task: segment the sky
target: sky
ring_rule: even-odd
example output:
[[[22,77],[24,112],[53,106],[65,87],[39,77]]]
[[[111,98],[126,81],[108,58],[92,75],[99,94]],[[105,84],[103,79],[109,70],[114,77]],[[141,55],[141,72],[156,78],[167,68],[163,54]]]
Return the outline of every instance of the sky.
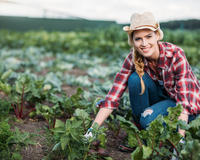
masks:
[[[0,0],[0,15],[18,16],[35,17],[48,17],[59,18],[78,17],[87,19],[92,20],[111,20],[115,21],[119,23],[129,23],[131,14],[136,12],[141,13],[147,11],[151,11],[155,16],[157,20],[162,22],[171,20],[188,19],[200,19],[200,11],[199,7],[200,5],[200,0]]]

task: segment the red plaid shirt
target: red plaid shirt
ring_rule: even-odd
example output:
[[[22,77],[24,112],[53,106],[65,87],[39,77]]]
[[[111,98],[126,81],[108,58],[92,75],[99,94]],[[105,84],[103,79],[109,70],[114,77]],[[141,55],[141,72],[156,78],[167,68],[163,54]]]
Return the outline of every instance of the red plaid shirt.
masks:
[[[144,58],[144,71],[149,74],[151,78],[155,81],[162,78],[164,85],[165,89],[171,98],[175,100],[179,104],[183,105],[185,113],[192,114],[200,114],[200,85],[196,77],[193,73],[189,64],[186,58],[183,50],[175,45],[165,42],[159,42],[160,57],[159,58],[157,68],[158,74],[154,74],[156,73],[149,67],[149,62]],[[117,109],[119,105],[119,101],[121,97],[126,89],[129,76],[136,70],[133,63],[132,50],[125,60],[122,66],[121,71],[117,73],[112,87],[106,97],[104,101],[101,101],[100,108],[106,107],[112,109]]]

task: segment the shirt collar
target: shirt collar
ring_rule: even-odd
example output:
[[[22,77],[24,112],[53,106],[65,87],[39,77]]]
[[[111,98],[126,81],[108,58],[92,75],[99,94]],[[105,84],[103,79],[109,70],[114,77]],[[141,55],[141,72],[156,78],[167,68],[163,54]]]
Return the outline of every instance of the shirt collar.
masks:
[[[165,48],[162,43],[163,42],[158,42],[159,50],[160,53],[158,63],[158,68],[160,68],[164,69],[165,67],[165,60],[166,58],[164,52],[165,54]]]

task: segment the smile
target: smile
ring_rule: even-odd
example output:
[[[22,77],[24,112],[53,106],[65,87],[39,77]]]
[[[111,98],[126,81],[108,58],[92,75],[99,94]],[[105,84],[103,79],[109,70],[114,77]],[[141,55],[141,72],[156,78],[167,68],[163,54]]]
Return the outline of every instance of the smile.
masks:
[[[146,53],[147,52],[151,49],[149,48],[142,48],[142,51]]]

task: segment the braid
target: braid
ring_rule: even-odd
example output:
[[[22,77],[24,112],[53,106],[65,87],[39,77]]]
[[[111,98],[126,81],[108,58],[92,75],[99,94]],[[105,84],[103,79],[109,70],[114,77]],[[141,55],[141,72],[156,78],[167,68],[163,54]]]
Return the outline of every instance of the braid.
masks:
[[[142,77],[144,74],[144,63],[142,55],[139,54],[138,51],[134,50],[133,55],[134,59],[133,57],[133,62],[135,65],[135,67],[136,71],[140,78],[141,82],[141,91],[140,95],[142,95],[144,93],[145,89],[145,85],[143,80]]]

